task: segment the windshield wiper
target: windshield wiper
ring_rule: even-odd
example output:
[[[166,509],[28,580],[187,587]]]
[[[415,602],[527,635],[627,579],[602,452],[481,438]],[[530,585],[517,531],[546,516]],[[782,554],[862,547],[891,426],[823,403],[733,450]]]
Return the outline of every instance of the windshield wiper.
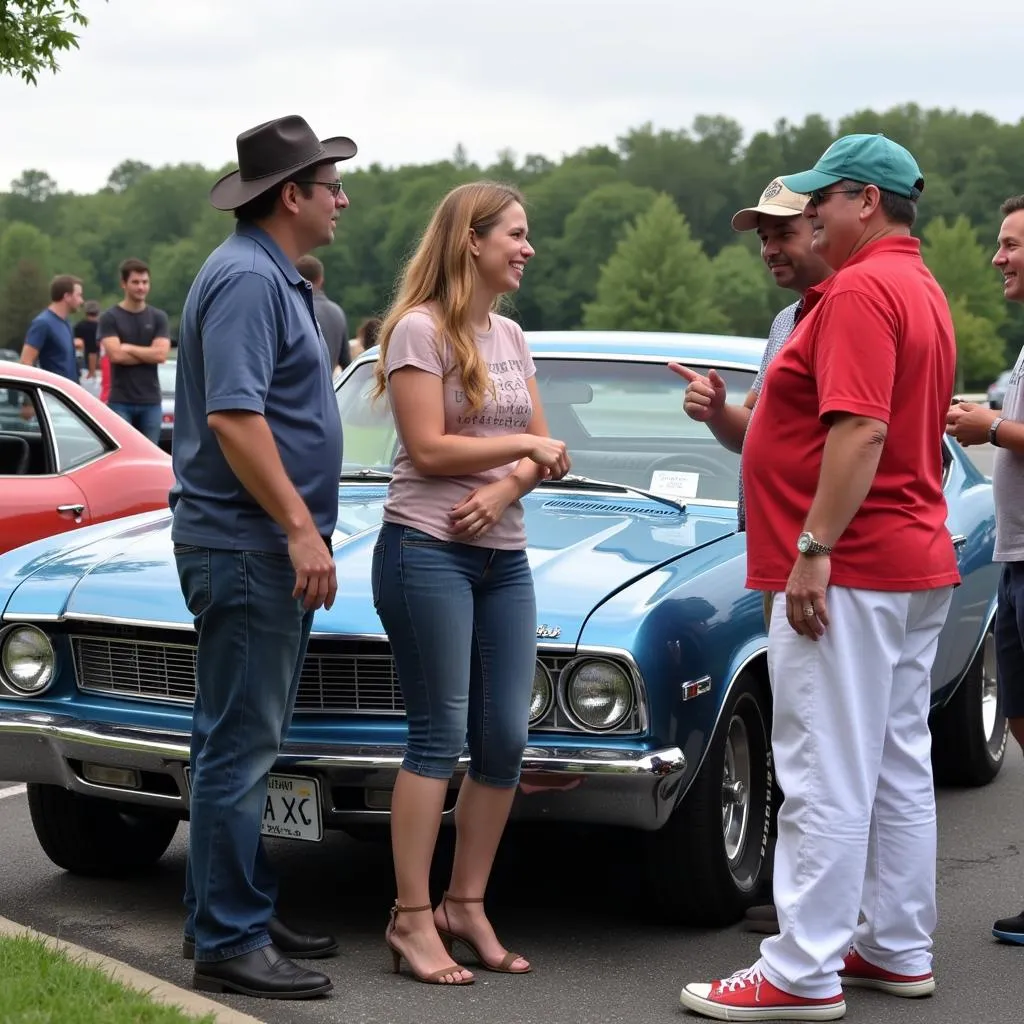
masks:
[[[569,474],[557,480],[546,479],[541,481],[539,486],[571,486],[583,489],[610,490],[636,494],[672,507],[680,511],[685,511],[687,507],[685,502],[640,488],[615,482],[604,481],[589,477]]]
[[[601,490],[609,490],[635,494],[666,505],[684,512],[688,506],[683,501],[634,486],[577,475],[570,474],[558,480],[547,479],[540,482],[542,486],[569,486],[582,489]],[[368,467],[362,469],[341,473],[340,480],[371,479],[385,481],[392,479],[392,473]]]

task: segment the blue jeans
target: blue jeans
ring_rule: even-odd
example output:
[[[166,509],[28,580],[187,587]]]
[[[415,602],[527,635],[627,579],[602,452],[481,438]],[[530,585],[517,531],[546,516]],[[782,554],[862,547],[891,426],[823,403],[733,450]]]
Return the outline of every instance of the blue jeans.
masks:
[[[155,444],[159,444],[162,422],[162,403],[149,404],[114,403],[110,402],[108,407],[129,423]]]
[[[248,953],[270,943],[266,928],[277,898],[277,881],[263,846],[261,824],[267,792],[267,776],[276,759],[290,723],[313,615],[292,594],[296,575],[287,555],[207,549],[176,544],[174,550],[182,591],[198,632],[197,679],[190,757],[191,789],[189,844],[185,896],[187,936],[195,936],[197,961],[217,961]]]
[[[389,638],[407,714],[408,740],[402,767],[413,774],[439,779],[450,779],[468,740],[471,778],[486,785],[508,789],[517,785],[528,731],[529,710],[536,659],[536,607],[532,573],[524,550],[497,550],[439,540],[412,528],[384,523],[373,553],[372,582],[374,605]]]

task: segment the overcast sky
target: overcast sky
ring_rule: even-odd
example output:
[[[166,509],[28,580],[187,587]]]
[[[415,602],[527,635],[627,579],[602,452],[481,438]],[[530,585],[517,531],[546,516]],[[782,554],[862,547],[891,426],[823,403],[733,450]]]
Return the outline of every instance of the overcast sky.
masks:
[[[1022,114],[1016,83],[1017,47],[1009,39],[1019,24],[1019,4],[1003,0],[930,0],[923,4],[818,0],[517,0],[184,0],[82,0],[91,23],[56,75],[44,74],[35,88],[14,79],[0,79],[0,191],[26,167],[47,170],[64,190],[94,191],[120,161],[133,158],[155,165],[190,161],[216,167],[235,159],[234,137],[247,127],[283,114],[301,113],[319,135],[348,134],[360,147],[352,165],[419,163],[448,157],[460,141],[472,159],[485,164],[504,148],[558,158],[583,146],[606,143],[649,120],[658,128],[684,129],[697,114],[726,114],[750,132],[817,111],[833,120],[848,112],[914,101],[924,106],[982,111],[1014,123]]]

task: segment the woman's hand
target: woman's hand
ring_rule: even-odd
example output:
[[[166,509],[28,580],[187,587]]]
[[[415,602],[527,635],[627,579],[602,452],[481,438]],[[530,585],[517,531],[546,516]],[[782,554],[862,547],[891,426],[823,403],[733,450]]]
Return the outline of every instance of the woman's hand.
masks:
[[[449,515],[453,540],[474,540],[484,535],[501,517],[505,510],[518,496],[519,489],[515,481],[509,476],[501,480],[484,485],[474,490],[459,504],[453,508]]]
[[[546,478],[557,480],[566,475],[571,467],[571,463],[565,443],[556,439],[534,435],[525,435],[529,443],[527,457],[541,467],[547,470]]]

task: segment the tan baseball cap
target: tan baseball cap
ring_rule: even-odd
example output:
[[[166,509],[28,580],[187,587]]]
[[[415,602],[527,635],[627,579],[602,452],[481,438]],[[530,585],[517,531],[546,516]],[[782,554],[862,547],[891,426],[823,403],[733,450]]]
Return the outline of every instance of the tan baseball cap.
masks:
[[[748,231],[756,229],[758,215],[763,214],[784,217],[801,215],[808,201],[808,195],[793,192],[783,184],[780,178],[774,178],[765,188],[759,200],[758,205],[740,210],[733,217],[731,223],[735,231]]]

